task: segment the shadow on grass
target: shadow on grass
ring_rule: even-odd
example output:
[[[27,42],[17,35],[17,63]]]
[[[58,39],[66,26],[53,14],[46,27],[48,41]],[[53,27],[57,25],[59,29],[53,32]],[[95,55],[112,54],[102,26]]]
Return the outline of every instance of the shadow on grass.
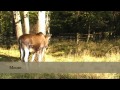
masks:
[[[0,62],[13,62],[14,61],[15,62],[21,60],[19,58],[10,56],[2,55],[0,55]]]

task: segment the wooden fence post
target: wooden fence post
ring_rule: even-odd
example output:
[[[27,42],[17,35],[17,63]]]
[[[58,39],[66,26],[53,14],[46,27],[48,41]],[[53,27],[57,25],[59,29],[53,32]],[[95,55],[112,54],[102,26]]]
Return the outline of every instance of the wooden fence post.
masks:
[[[77,44],[78,44],[80,36],[80,34],[78,32],[76,36],[76,40]]]

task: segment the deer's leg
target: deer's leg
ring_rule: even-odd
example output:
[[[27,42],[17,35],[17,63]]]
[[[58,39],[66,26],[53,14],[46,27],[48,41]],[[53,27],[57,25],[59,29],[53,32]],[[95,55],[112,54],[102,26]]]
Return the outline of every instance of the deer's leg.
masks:
[[[35,58],[36,54],[35,52],[32,57],[31,62],[33,62]]]
[[[45,60],[45,54],[46,48],[43,48],[41,54],[42,62],[44,60],[45,62],[44,58]]]
[[[42,62],[42,50],[41,48],[38,52],[37,50],[37,54],[38,62]]]
[[[21,47],[20,50],[20,56],[22,62],[24,58],[24,51]]]
[[[29,51],[28,47],[25,47],[24,50],[24,54],[25,54],[24,58],[24,62],[28,62],[29,52]]]
[[[42,62],[43,60],[44,55],[46,50],[46,48],[42,48],[37,52],[38,58],[38,62]]]
[[[19,44],[20,56],[21,61],[25,60],[24,59],[24,52],[21,42]]]

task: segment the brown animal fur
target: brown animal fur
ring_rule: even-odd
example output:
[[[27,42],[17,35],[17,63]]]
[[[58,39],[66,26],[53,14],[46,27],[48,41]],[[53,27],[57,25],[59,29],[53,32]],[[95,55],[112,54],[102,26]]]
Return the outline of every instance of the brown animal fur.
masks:
[[[39,62],[42,61],[43,56],[47,47],[48,47],[48,43],[49,43],[50,36],[45,35],[47,36],[45,36],[41,31],[40,33],[34,34],[25,34],[21,36],[20,36],[19,40],[20,54],[21,60],[25,62],[29,62],[28,61],[29,52],[33,52],[34,54],[32,58],[32,62],[35,56],[36,53],[38,56],[39,61],[38,59]]]

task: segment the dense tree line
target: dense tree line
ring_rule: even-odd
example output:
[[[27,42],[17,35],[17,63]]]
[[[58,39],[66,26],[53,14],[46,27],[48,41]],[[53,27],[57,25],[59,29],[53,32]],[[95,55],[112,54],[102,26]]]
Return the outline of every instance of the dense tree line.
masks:
[[[88,33],[88,30],[90,30],[90,33],[96,32],[94,33],[101,32],[117,32],[115,33],[119,35],[120,33],[119,31],[120,27],[119,24],[120,26],[120,12],[116,11],[54,11],[52,12],[51,13],[51,33],[57,35],[59,33],[77,33],[75,32],[84,33]]]
[[[102,32],[110,33],[114,33],[115,38],[116,37],[119,37],[120,33],[120,12],[118,11],[50,11],[49,15],[50,17],[50,33],[54,36],[60,35],[58,34],[61,33],[78,33],[85,34],[100,33],[98,32],[104,33]],[[13,16],[13,12],[11,11],[0,11],[0,39],[3,44],[6,44],[10,42],[12,43],[11,41],[15,35],[15,26]],[[35,11],[29,11],[30,30],[31,33],[34,32],[37,26],[37,12]],[[24,11],[20,11],[21,16],[21,22],[23,23],[24,20],[23,19],[25,18],[22,18],[24,16],[22,12]],[[23,27],[24,24],[22,24]]]

